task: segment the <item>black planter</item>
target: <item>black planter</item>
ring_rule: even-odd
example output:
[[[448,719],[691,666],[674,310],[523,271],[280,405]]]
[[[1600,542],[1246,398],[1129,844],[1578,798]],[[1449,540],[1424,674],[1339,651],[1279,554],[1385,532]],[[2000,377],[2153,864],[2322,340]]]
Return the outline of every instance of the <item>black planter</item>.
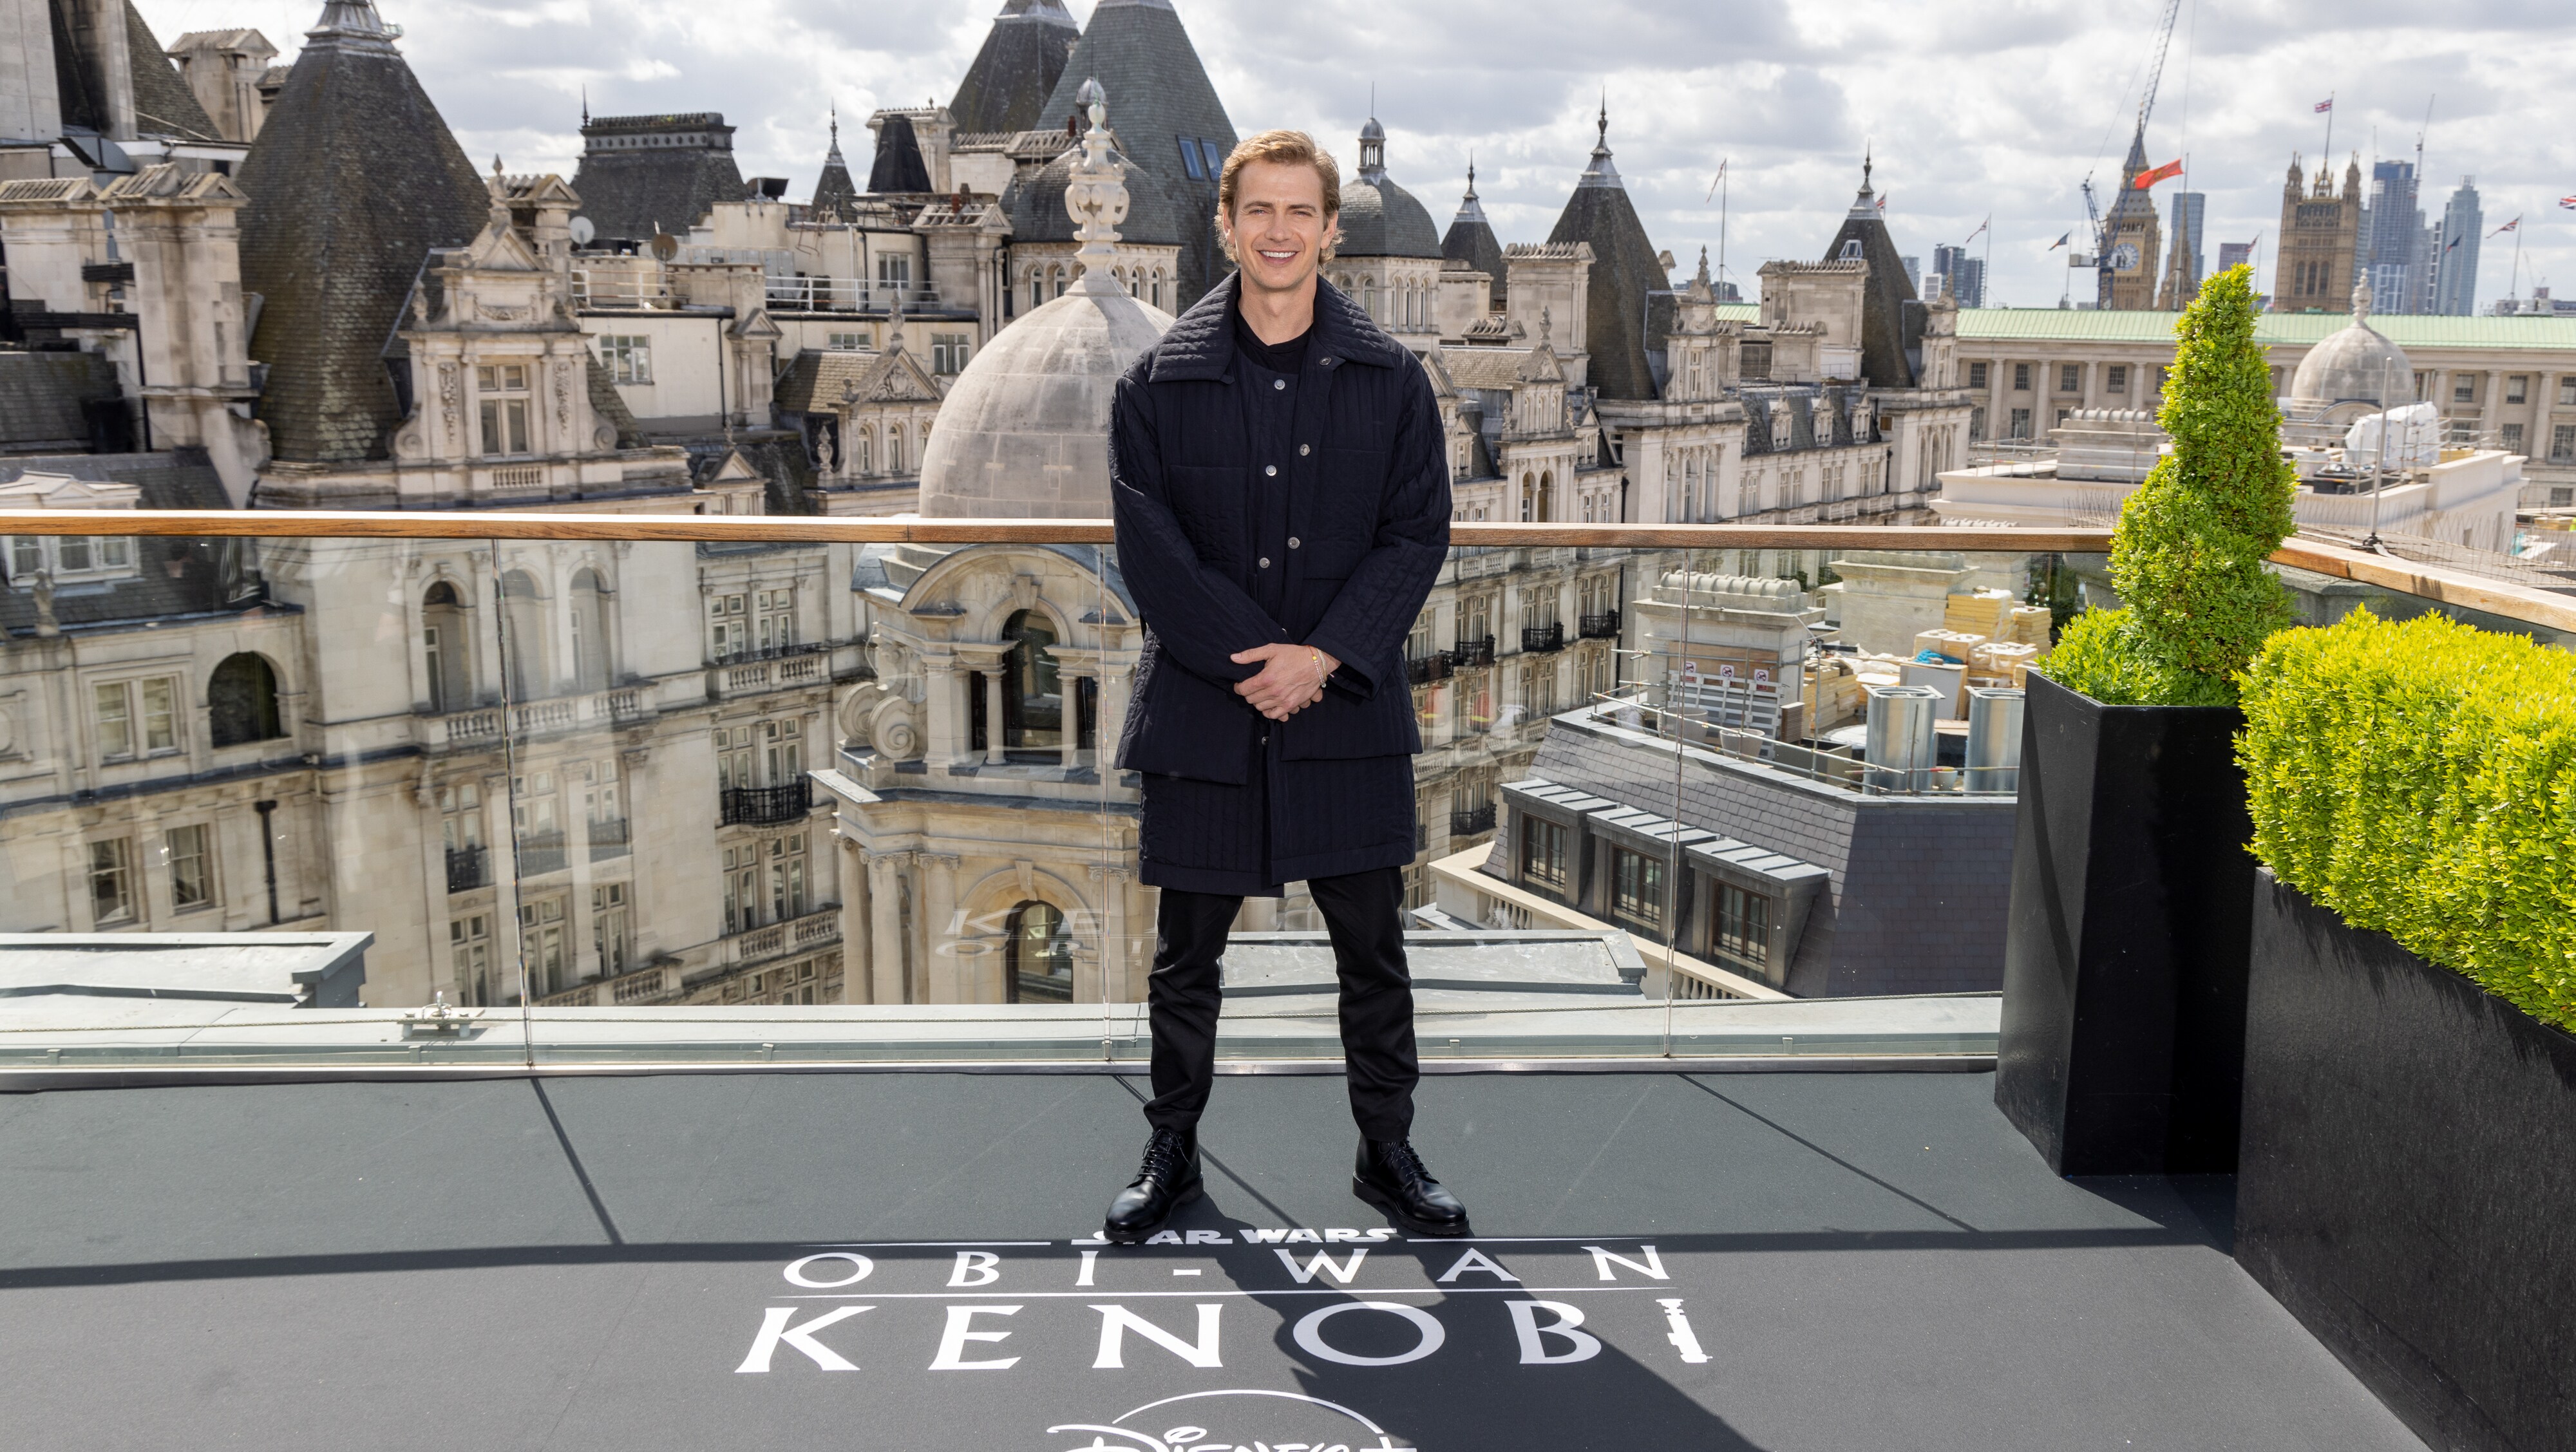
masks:
[[[2569,1250],[2570,1211],[2576,1204],[2576,1037],[2532,1019],[2458,974],[2426,963],[2380,933],[2357,931],[2263,872],[2256,889],[2235,1249],[2242,1265],[2433,1448],[2526,1452],[2576,1450],[2576,1254]]]
[[[2222,1173],[2235,1168],[2253,870],[2243,778],[2232,748],[2243,717],[2235,708],[2107,706],[2035,674],[2029,678],[2007,937],[1996,1096],[1998,1105],[2061,1174]]]

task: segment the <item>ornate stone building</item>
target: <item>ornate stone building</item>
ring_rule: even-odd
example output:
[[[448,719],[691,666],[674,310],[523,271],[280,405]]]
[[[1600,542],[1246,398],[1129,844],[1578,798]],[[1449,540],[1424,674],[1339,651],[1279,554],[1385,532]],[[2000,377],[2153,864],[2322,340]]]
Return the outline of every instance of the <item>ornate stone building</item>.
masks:
[[[2362,181],[2356,153],[2348,164],[2340,193],[2330,185],[2330,165],[2322,162],[2308,184],[2297,156],[2290,161],[2283,191],[2271,309],[2277,312],[2344,312],[2352,288],[2363,207]]]

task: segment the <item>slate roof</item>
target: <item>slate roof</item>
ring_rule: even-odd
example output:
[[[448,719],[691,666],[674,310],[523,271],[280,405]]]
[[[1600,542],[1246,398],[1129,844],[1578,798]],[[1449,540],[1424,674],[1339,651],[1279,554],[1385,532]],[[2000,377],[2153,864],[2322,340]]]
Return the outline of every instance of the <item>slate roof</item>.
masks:
[[[1441,243],[1440,256],[1489,275],[1490,308],[1500,310],[1506,303],[1506,272],[1501,244],[1482,210],[1474,185],[1474,167],[1469,165],[1467,189],[1459,209]]]
[[[909,353],[802,349],[780,375],[773,393],[776,410],[784,417],[835,413],[849,389],[855,388],[860,400],[907,396],[921,390],[924,378]],[[927,386],[932,398],[938,396],[935,382]]]
[[[960,133],[1013,132],[1034,127],[1080,37],[1079,27],[1061,0],[1007,0],[949,104],[955,126]]]
[[[1587,295],[1587,337],[1582,341],[1589,356],[1588,382],[1603,398],[1652,399],[1658,395],[1646,354],[1646,306],[1650,292],[1670,289],[1670,282],[1616,172],[1606,142],[1606,111],[1590,164],[1569,199],[1547,241],[1552,244],[1590,243],[1594,254]]]
[[[1081,146],[1070,144],[1041,169],[1016,173],[999,202],[1011,224],[1013,242],[1072,242],[1077,227],[1064,203],[1072,169],[1081,160]],[[1125,183],[1130,201],[1126,218],[1117,225],[1121,241],[1142,245],[1184,246],[1184,267],[1187,255],[1181,218],[1152,170],[1141,166],[1123,152],[1113,149],[1112,156],[1127,166]]]
[[[847,217],[855,215],[858,192],[838,143],[836,114],[831,124],[830,145],[809,204],[809,217],[831,216]]]
[[[1336,254],[1343,257],[1376,256],[1435,258],[1444,256],[1441,238],[1422,204],[1379,171],[1372,182],[1365,173],[1343,185],[1340,224],[1343,237]]]
[[[382,357],[410,288],[432,249],[468,243],[487,221],[491,195],[407,65],[376,22],[371,6],[337,0],[327,15],[354,15],[357,24],[313,30],[235,180],[249,199],[240,214],[242,286],[265,299],[249,353],[270,368],[259,410],[280,460],[335,463],[385,457],[387,433],[402,415]]]
[[[572,184],[601,239],[646,240],[659,231],[682,237],[719,202],[742,200],[746,190],[729,142],[733,131],[718,112],[671,115],[599,118],[582,125],[585,149]],[[677,131],[716,138],[703,145],[614,148],[599,143],[615,138],[655,133]]]
[[[113,363],[103,355],[82,351],[28,351],[0,350],[0,452],[13,453],[30,449],[80,450],[89,446],[92,434],[87,406],[120,399],[121,389]]]
[[[911,119],[900,113],[888,113],[879,118],[873,162],[867,189],[870,194],[927,193],[933,188]]]
[[[1109,120],[1131,165],[1129,185],[1133,195],[1138,168],[1153,178],[1180,222],[1177,313],[1185,310],[1231,270],[1218,246],[1214,218],[1217,182],[1187,176],[1178,142],[1183,136],[1214,143],[1220,154],[1230,152],[1239,138],[1169,0],[1101,0],[1039,117],[1037,127],[1062,131],[1073,110],[1083,80],[1096,78],[1106,91]]]
[[[1825,253],[1824,261],[1844,258],[1848,241],[1858,240],[1868,269],[1862,319],[1862,372],[1869,382],[1878,387],[1907,388],[1915,386],[1915,371],[1908,347],[1919,348],[1921,306],[1874,198],[1865,165],[1863,184],[1850,211]],[[1914,315],[1909,337],[1908,312]]]
[[[223,139],[180,73],[174,61],[154,35],[132,0],[126,0],[126,33],[138,131],[170,133],[185,138],[208,140]]]
[[[198,139],[221,139],[132,1],[125,0],[127,60],[132,77],[137,128],[140,132]],[[48,7],[61,117],[64,124],[106,133],[115,129],[105,96],[98,94],[89,80],[94,68],[82,63],[79,46],[68,20],[69,0],[52,0]]]
[[[215,612],[240,612],[265,604],[256,579],[256,540],[137,536],[133,541],[139,573],[121,580],[60,585],[53,605],[57,624],[68,630]],[[29,472],[63,474],[88,481],[129,483],[139,487],[138,509],[224,509],[232,506],[204,449],[188,448],[152,454],[88,455],[12,459],[0,465],[0,482],[12,481]],[[0,591],[0,630],[19,638],[32,634],[37,617],[33,593],[13,586]],[[108,511],[101,524],[111,526],[118,511]]]

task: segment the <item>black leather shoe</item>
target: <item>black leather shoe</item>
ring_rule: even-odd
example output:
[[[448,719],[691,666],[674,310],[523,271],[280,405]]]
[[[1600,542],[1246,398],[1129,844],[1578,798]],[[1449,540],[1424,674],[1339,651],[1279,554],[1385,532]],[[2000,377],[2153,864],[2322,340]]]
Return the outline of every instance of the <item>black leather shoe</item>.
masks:
[[[1386,1141],[1362,1140],[1358,1150],[1353,1183],[1355,1195],[1388,1214],[1403,1227],[1427,1236],[1456,1236],[1468,1233],[1467,1213],[1457,1198],[1431,1177],[1408,1140]]]
[[[1103,1237],[1115,1244],[1138,1244],[1161,1228],[1174,1209],[1201,1194],[1203,1189],[1195,1135],[1157,1127],[1150,1136],[1137,1177],[1114,1197],[1104,1221]]]

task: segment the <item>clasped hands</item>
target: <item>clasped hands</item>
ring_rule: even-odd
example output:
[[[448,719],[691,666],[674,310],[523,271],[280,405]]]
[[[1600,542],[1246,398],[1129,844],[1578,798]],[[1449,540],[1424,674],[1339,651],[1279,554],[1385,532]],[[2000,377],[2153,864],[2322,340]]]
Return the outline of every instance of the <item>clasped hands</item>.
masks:
[[[1337,658],[1316,648],[1299,644],[1273,643],[1236,653],[1229,658],[1237,664],[1261,663],[1260,673],[1234,686],[1235,692],[1268,719],[1281,721],[1321,699],[1325,682],[1341,665]]]

